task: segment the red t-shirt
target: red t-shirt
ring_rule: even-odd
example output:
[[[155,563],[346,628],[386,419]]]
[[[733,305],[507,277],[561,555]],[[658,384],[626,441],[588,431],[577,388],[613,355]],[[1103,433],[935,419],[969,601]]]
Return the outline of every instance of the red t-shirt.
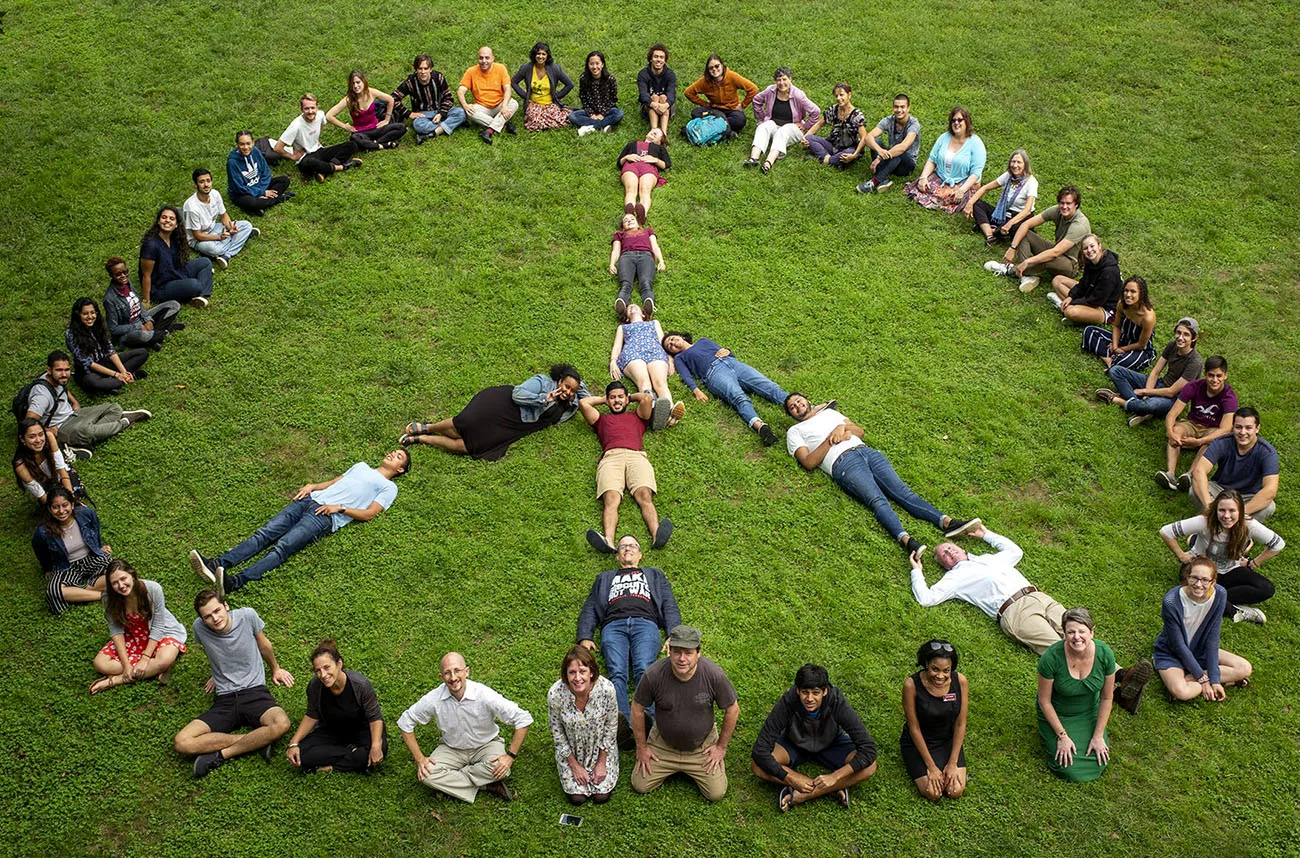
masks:
[[[628,409],[619,414],[602,414],[595,425],[595,430],[601,443],[604,452],[617,448],[624,448],[634,450],[643,450],[643,438],[649,425],[636,414],[630,403]]]

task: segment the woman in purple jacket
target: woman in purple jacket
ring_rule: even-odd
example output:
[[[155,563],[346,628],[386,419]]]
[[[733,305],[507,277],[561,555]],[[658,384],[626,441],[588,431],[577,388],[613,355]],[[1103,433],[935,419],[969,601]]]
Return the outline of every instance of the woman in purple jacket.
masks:
[[[742,165],[746,167],[758,166],[765,151],[768,156],[761,161],[762,173],[769,173],[776,160],[785,157],[789,145],[802,142],[805,132],[821,118],[821,111],[801,90],[793,86],[791,70],[783,65],[774,72],[774,83],[755,96],[752,105],[757,126],[749,157]]]
[[[1226,695],[1225,686],[1247,686],[1253,668],[1248,661],[1219,647],[1221,624],[1227,600],[1226,590],[1216,583],[1218,575],[1216,564],[1209,557],[1201,556],[1184,565],[1181,575],[1181,586],[1169,590],[1162,602],[1163,628],[1154,645],[1154,662],[1163,682],[1175,700],[1186,701],[1201,697],[1208,701],[1223,701]]]

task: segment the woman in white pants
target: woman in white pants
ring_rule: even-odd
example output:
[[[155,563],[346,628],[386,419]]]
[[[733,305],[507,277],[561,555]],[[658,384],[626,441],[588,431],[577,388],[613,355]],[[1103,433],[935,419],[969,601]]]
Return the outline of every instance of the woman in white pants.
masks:
[[[775,71],[773,84],[755,96],[752,105],[757,126],[749,158],[743,163],[746,168],[761,165],[762,173],[768,173],[775,161],[785,156],[789,146],[802,140],[804,133],[820,119],[821,111],[801,90],[793,86],[790,68],[782,66]]]

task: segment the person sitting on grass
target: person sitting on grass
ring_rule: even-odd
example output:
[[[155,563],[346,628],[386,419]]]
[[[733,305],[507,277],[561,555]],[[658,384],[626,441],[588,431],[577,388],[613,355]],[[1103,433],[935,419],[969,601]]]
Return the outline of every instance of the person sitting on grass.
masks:
[[[887,456],[863,443],[864,430],[834,408],[832,403],[815,407],[801,393],[791,393],[784,400],[785,411],[797,421],[786,433],[787,450],[804,469],[811,471],[819,468],[849,495],[871,510],[877,521],[909,554],[920,554],[926,547],[907,532],[890,504],[891,499],[915,517],[928,521],[945,532],[945,537],[952,538],[980,525],[980,519],[960,520],[941,512],[914,492],[897,474]]]
[[[873,776],[878,768],[876,745],[859,716],[840,689],[830,683],[827,669],[809,662],[797,670],[793,686],[785,691],[770,711],[752,747],[751,770],[762,780],[783,785],[777,795],[777,807],[782,813],[797,805],[831,794],[844,809],[850,806],[849,788]],[[800,773],[798,767],[808,762],[814,762],[829,771],[814,778]]]
[[[1117,683],[1115,655],[1107,644],[1094,638],[1094,620],[1087,608],[1077,607],[1066,611],[1062,617],[1064,638],[1047,649],[1038,661],[1037,715],[1039,730],[1048,758],[1048,767],[1055,774],[1071,782],[1088,782],[1101,776],[1109,762],[1111,752],[1106,733]]]
[[[1155,641],[1154,660],[1162,681],[1175,701],[1190,701],[1199,697],[1211,702],[1223,701],[1226,697],[1225,687],[1248,686],[1253,667],[1247,660],[1219,647],[1221,626],[1228,599],[1225,589],[1216,583],[1218,574],[1215,562],[1208,557],[1198,557],[1183,565],[1180,586],[1173,587],[1165,596],[1161,605],[1162,629]]]
[[[1002,261],[989,261],[984,264],[985,269],[997,275],[1019,278],[1019,290],[1026,293],[1032,291],[1040,282],[1039,275],[1045,273],[1073,278],[1077,267],[1079,244],[1092,230],[1088,218],[1080,211],[1081,195],[1078,189],[1071,185],[1065,185],[1056,194],[1057,204],[1020,222]],[[1055,228],[1054,242],[1049,242],[1034,230],[1043,223],[1053,223]]]
[[[578,86],[581,108],[571,112],[568,117],[569,123],[577,127],[579,137],[598,131],[609,133],[622,119],[625,113],[618,105],[618,88],[616,79],[608,70],[604,54],[599,51],[592,51],[587,56],[584,70],[580,77]]]
[[[896,94],[892,102],[892,113],[882,118],[875,128],[868,134],[867,143],[875,154],[869,166],[872,175],[855,188],[858,193],[882,192],[892,186],[894,177],[902,178],[910,175],[915,168],[919,154],[921,124],[910,112],[910,97],[902,92]]]
[[[1078,324],[1104,325],[1111,310],[1121,296],[1123,282],[1117,254],[1103,247],[1097,235],[1091,233],[1083,239],[1081,249],[1082,269],[1078,280],[1059,274],[1054,276],[1051,281],[1052,291],[1047,294],[1048,300],[1062,312],[1063,320]]]
[[[72,371],[70,358],[63,351],[55,350],[47,356],[47,371],[30,387],[25,417],[35,420],[48,429],[72,462],[73,457],[88,459],[93,455],[90,448],[140,422],[150,420],[152,413],[143,409],[125,411],[117,404],[112,402],[83,407],[67,387]]]
[[[1156,473],[1155,478],[1158,485],[1170,490],[1188,490],[1192,484],[1190,470],[1176,477],[1179,459],[1184,451],[1193,452],[1192,468],[1196,464],[1205,448],[1219,438],[1228,436],[1232,432],[1233,418],[1238,408],[1238,396],[1227,382],[1228,368],[1226,357],[1213,355],[1205,360],[1203,378],[1196,379],[1182,386],[1176,398],[1165,415],[1167,460],[1165,469]],[[1185,410],[1187,419],[1181,419]]]
[[[746,123],[745,109],[749,106],[758,92],[758,87],[754,82],[728,68],[718,54],[711,54],[706,61],[704,75],[686,88],[683,95],[697,106],[691,112],[692,119],[710,115],[718,115],[726,121],[731,135],[738,133]]]
[[[478,51],[476,64],[465,71],[457,89],[457,98],[470,123],[483,126],[479,137],[489,145],[493,144],[495,135],[503,131],[512,135],[517,133],[515,126],[510,120],[520,105],[511,95],[510,75],[503,64],[496,62],[491,47],[483,46]],[[467,95],[472,95],[473,103],[467,101]]]
[[[619,779],[619,757],[617,740],[619,712],[615,690],[609,679],[601,676],[599,665],[587,647],[576,645],[569,650],[561,664],[560,676],[547,693],[548,723],[553,739],[557,770],[563,791],[572,805],[580,806],[590,800],[595,804],[607,803]]]
[[[624,323],[617,326],[610,361],[610,374],[616,380],[627,378],[631,380],[638,391],[653,395],[654,399],[651,428],[656,431],[674,425],[684,416],[685,406],[681,401],[673,403],[667,377],[674,372],[672,359],[663,348],[664,331],[657,320],[651,321],[644,318],[642,306],[630,303],[623,313]]]
[[[980,186],[970,197],[962,209],[964,215],[974,220],[976,229],[984,234],[986,247],[991,247],[1003,238],[1012,235],[1022,221],[1033,215],[1034,206],[1038,196],[1038,180],[1033,175],[1027,150],[1017,148],[1009,158],[1007,170],[991,182]],[[991,205],[981,198],[991,189],[1001,188],[997,204]]]
[[[98,305],[90,297],[83,297],[74,302],[65,334],[65,342],[74,360],[74,377],[83,391],[90,395],[117,394],[125,386],[148,377],[142,367],[150,356],[147,348],[133,348],[119,354],[113,345]]]
[[[16,481],[20,489],[24,489],[43,506],[49,501],[51,491],[60,485],[75,496],[76,492],[69,466],[58,447],[55,435],[35,419],[24,417],[17,422],[17,443],[12,462]]]
[[[979,186],[987,155],[983,140],[975,133],[970,113],[959,104],[950,111],[947,130],[933,144],[926,162],[917,180],[905,185],[905,194],[923,207],[951,214],[963,208]]]
[[[654,470],[644,451],[643,438],[649,427],[654,401],[653,393],[639,392],[630,395],[622,381],[613,381],[607,387],[604,397],[587,397],[580,400],[579,407],[587,423],[595,430],[602,447],[602,455],[597,465],[596,494],[603,506],[603,534],[591,528],[586,533],[588,544],[601,553],[615,554],[614,540],[619,518],[618,511],[624,491],[630,492],[639,507],[653,542],[651,548],[659,549],[667,544],[673,529],[671,519],[661,519],[653,502],[657,487]],[[597,410],[600,405],[607,405],[610,413],[602,414]],[[668,400],[660,398],[659,403],[667,404]],[[636,411],[627,410],[633,403]]]
[[[139,578],[137,571],[125,561],[116,558],[108,565],[106,574],[107,584],[103,596],[110,641],[94,656],[93,667],[101,676],[92,683],[89,690],[92,695],[119,685],[154,679],[163,685],[169,681],[172,668],[181,653],[186,651],[187,631],[166,606],[162,586],[154,581]]]
[[[906,679],[903,686],[904,727],[900,737],[900,752],[908,773],[922,796],[936,803],[943,798],[959,798],[964,792],[967,780],[967,769],[963,745],[967,727],[968,695],[968,679],[957,671],[959,653],[948,640],[930,640],[919,648],[916,663],[921,669]]]
[[[821,118],[821,110],[798,88],[793,85],[791,71],[786,65],[775,70],[773,84],[756,95],[752,103],[756,124],[755,133],[749,157],[742,165],[746,167],[761,166],[762,172],[768,173],[776,161],[785,157],[791,144],[802,142],[804,134]]]
[[[110,277],[110,283],[104,295],[103,307],[110,336],[116,348],[146,347],[158,351],[167,333],[184,329],[185,324],[179,321],[180,304],[176,301],[160,301],[148,309],[130,282],[127,265],[124,259],[115,256],[106,259],[105,268]]]
[[[304,485],[296,492],[292,501],[247,539],[214,559],[201,555],[196,549],[189,552],[190,566],[200,578],[213,585],[223,595],[261,578],[307,546],[355,521],[370,521],[392,505],[399,490],[393,481],[410,471],[410,455],[405,449],[398,449],[388,453],[376,469],[363,462],[356,462],[343,474],[325,482]],[[245,572],[233,574],[232,570],[263,552],[266,554]]]
[[[668,140],[669,122],[676,115],[677,80],[674,71],[666,65],[670,54],[663,43],[656,43],[647,50],[647,65],[639,71],[637,76],[638,98],[642,115],[647,119],[650,129],[661,131],[664,140]]]
[[[668,331],[661,342],[664,349],[673,358],[679,377],[699,402],[708,402],[708,396],[699,386],[700,381],[716,396],[734,410],[759,436],[764,446],[771,446],[776,440],[775,432],[758,415],[748,394],[756,394],[775,404],[784,404],[788,395],[781,387],[748,364],[740,362],[729,349],[723,348],[710,338],[701,338],[697,343],[690,332]]]
[[[205,686],[205,693],[216,693],[212,706],[177,732],[173,744],[177,753],[194,756],[193,773],[196,778],[204,777],[233,758],[256,751],[269,763],[272,756],[272,744],[290,730],[291,722],[285,710],[279,706],[266,686],[266,667],[270,667],[272,680],[277,686],[292,687],[295,681],[291,673],[278,665],[271,643],[264,631],[265,623],[254,609],[246,607],[231,610],[224,596],[212,589],[203,589],[195,596],[194,605],[198,617],[191,626],[195,636],[206,652],[212,673]],[[232,731],[247,727],[250,731],[239,735]]]
[[[825,165],[846,169],[854,161],[860,157],[867,144],[868,136],[865,117],[861,111],[852,105],[852,87],[846,82],[838,82],[833,88],[833,103],[821,111],[819,118],[804,133],[801,142],[807,153]],[[824,137],[817,134],[824,127],[829,127]]]
[[[1139,371],[1145,370],[1156,357],[1151,339],[1157,320],[1146,282],[1142,277],[1134,275],[1126,278],[1118,305],[1108,313],[1108,327],[1100,325],[1089,325],[1082,330],[1081,351],[1101,358],[1106,367],[1120,366]]]
[[[365,74],[361,70],[355,69],[349,72],[346,95],[327,111],[325,117],[326,121],[348,132],[353,143],[363,150],[395,149],[407,130],[406,125],[394,117],[394,97],[369,85]],[[345,107],[349,113],[349,122],[343,122],[336,117]]]
[[[568,420],[578,409],[577,401],[590,395],[577,370],[571,364],[560,363],[552,366],[549,373],[539,373],[518,385],[504,385],[488,388],[477,393],[458,415],[431,423],[408,423],[398,442],[404,447],[414,444],[431,445],[457,455],[469,455],[476,459],[495,461],[503,457],[513,443],[535,432]]]
[[[534,719],[530,713],[487,686],[469,679],[470,670],[461,654],[450,651],[440,661],[440,674],[443,682],[402,713],[397,723],[417,770],[417,778],[424,786],[472,804],[481,788],[508,802],[516,797],[506,781]],[[435,720],[442,739],[431,755],[424,755],[414,734],[415,728]],[[498,722],[511,724],[513,732],[509,748],[501,739]]]
[[[1267,616],[1256,605],[1272,597],[1276,587],[1258,571],[1269,560],[1283,550],[1285,543],[1281,537],[1261,522],[1244,514],[1245,502],[1240,492],[1226,488],[1217,495],[1205,513],[1161,527],[1160,535],[1175,556],[1185,564],[1200,556],[1208,556],[1216,565],[1219,585],[1226,591],[1228,598],[1224,614],[1235,622],[1247,621],[1264,624]],[[1252,558],[1250,550],[1260,545],[1264,549]],[[1188,539],[1188,550],[1181,549],[1179,539]]]
[[[45,578],[45,602],[50,613],[60,615],[72,605],[100,601],[106,585],[105,572],[111,560],[111,547],[102,542],[99,517],[93,508],[80,504],[69,489],[59,486],[49,492],[42,523],[32,533],[31,545]]]
[[[431,58],[426,54],[419,54],[413,60],[413,72],[392,93],[394,118],[410,115],[415,136],[415,144],[419,145],[438,136],[450,135],[467,120],[464,109],[455,105],[454,93],[442,73],[433,69]],[[402,103],[405,98],[410,98],[409,108]]]
[[[270,208],[295,197],[295,193],[289,190],[290,180],[288,176],[272,176],[266,158],[256,146],[252,132],[248,130],[241,130],[236,133],[235,147],[228,155],[226,166],[229,193],[232,203],[250,215],[261,216]]]
[[[246,220],[232,221],[227,212],[220,193],[213,188],[212,174],[205,168],[196,168],[191,175],[197,191],[187,199],[183,206],[184,223],[191,248],[203,255],[212,258],[217,268],[225,269],[230,259],[239,253],[249,239],[260,235],[260,230]]]
[[[569,126],[569,112],[561,100],[573,90],[573,82],[554,58],[548,43],[539,41],[531,49],[528,61],[521,65],[511,80],[512,91],[518,96],[524,105],[524,129],[530,131],[550,130]]]
[[[1199,325],[1193,317],[1184,317],[1176,324],[1173,338],[1165,347],[1160,356],[1146,375],[1122,366],[1113,366],[1106,372],[1116,389],[1100,388],[1095,392],[1099,401],[1120,406],[1129,416],[1126,421],[1130,427],[1135,427],[1155,417],[1164,417],[1173,406],[1176,398],[1187,384],[1201,375],[1204,362],[1196,347]]]
[[[1263,523],[1275,512],[1279,480],[1279,456],[1273,445],[1259,437],[1260,415],[1254,407],[1244,406],[1237,410],[1232,422],[1232,438],[1219,438],[1210,444],[1193,464],[1189,494],[1200,509],[1207,509],[1213,499],[1225,489],[1236,489],[1245,501],[1244,513]],[[1214,471],[1214,480],[1209,478]]]
[[[189,259],[190,247],[181,227],[183,217],[180,209],[166,204],[159,211],[154,224],[143,236],[139,253],[138,271],[142,304],[147,310],[153,302],[175,302],[202,308],[208,306],[212,292],[213,275],[212,260],[201,254]]]
[[[316,772],[360,772],[368,774],[387,756],[388,744],[381,707],[370,680],[360,672],[344,668],[343,658],[334,639],[324,639],[317,645],[310,657],[313,675],[306,689],[306,712],[286,749],[286,759],[304,774]]]
[[[654,284],[656,273],[665,270],[664,258],[653,229],[642,226],[637,214],[624,214],[620,230],[615,232],[612,237],[609,270],[618,279],[619,289],[615,303],[615,313],[621,317],[625,316],[635,285],[639,281],[642,300],[639,310],[644,316],[653,316],[655,311]],[[644,202],[649,203],[648,191]]]
[[[316,97],[310,92],[301,95],[299,102],[301,113],[289,125],[274,144],[274,152],[295,162],[304,180],[314,179],[322,183],[336,173],[362,166],[362,161],[354,157],[359,148],[352,139],[327,147],[321,147],[320,138],[325,119],[319,111]]]
[[[650,209],[653,189],[667,182],[661,171],[671,168],[672,161],[666,147],[666,138],[661,130],[651,127],[643,140],[631,140],[621,151],[616,163],[624,190],[624,214],[634,214],[639,224],[644,225]]]

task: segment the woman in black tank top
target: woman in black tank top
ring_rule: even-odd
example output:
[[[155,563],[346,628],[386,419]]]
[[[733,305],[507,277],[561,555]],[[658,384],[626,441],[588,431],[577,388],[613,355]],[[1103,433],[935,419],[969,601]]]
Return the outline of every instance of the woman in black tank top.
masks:
[[[918,651],[917,664],[922,668],[904,681],[903,700],[906,722],[900,740],[900,750],[909,775],[922,795],[935,802],[945,797],[956,798],[964,792],[966,781],[966,766],[963,747],[966,729],[967,705],[967,679],[957,671],[958,653],[951,643],[943,640],[930,640]]]

